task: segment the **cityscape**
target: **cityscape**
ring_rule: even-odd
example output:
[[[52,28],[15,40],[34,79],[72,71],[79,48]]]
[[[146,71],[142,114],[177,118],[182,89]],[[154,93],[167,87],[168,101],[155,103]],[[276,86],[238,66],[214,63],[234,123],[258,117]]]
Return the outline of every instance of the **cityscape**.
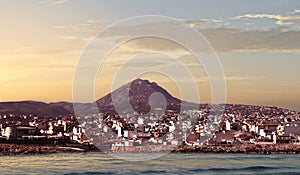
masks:
[[[94,114],[87,114],[77,116],[73,114],[62,116],[63,115],[50,117],[34,115],[22,115],[6,114],[0,116],[1,128],[0,142],[10,144],[19,144],[48,145],[65,147],[72,151],[86,151],[121,152],[142,150],[144,152],[176,151],[179,146],[194,147],[200,147],[214,145],[224,146],[233,145],[294,145],[297,147],[291,151],[281,151],[285,153],[299,153],[300,137],[300,113],[286,109],[275,107],[232,104],[220,104],[213,108],[211,104],[200,104],[198,109],[188,109],[179,113],[173,110],[167,110],[162,114],[151,113],[145,114],[136,112],[117,114],[110,112],[101,112]],[[152,83],[147,80],[138,79],[130,83],[132,89],[144,89],[138,93],[133,93],[133,99],[142,95],[143,96],[149,97],[154,90],[166,92],[157,88],[157,84]],[[224,108],[224,114],[217,114],[223,108]],[[17,151],[12,150],[12,153],[17,153]],[[173,97],[170,94],[164,95]]]
[[[150,174],[182,175],[199,174],[211,175],[254,174],[266,175],[275,174],[300,175],[300,0],[191,0],[187,1],[179,0],[152,1],[146,0],[31,0],[27,1],[13,0],[0,0],[0,149],[0,175],[89,175],[94,174],[129,175]]]

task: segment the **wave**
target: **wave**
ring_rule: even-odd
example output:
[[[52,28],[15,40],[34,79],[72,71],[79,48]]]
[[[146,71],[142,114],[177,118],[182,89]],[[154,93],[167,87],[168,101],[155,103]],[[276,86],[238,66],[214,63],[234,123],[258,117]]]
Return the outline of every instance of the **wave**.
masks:
[[[148,171],[143,171],[139,173],[146,174],[156,174],[163,173],[167,173],[167,171],[161,170],[146,170]]]
[[[115,174],[115,172],[82,172],[78,173],[79,172],[75,173],[67,173],[62,175],[95,175],[110,174]]]
[[[257,171],[270,170],[274,170],[290,168],[292,167],[279,167],[263,166],[248,166],[250,167],[236,168],[209,168],[207,169],[199,168],[188,170],[192,172],[196,172],[213,171],[217,172],[222,171]]]

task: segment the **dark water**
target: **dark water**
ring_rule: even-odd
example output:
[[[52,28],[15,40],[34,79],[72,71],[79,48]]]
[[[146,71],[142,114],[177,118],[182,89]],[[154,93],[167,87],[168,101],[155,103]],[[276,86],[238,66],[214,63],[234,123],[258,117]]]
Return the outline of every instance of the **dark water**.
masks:
[[[300,174],[300,155],[257,155],[235,154],[168,154],[162,157],[156,159],[144,161],[126,161],[104,154],[89,154],[58,154],[35,156],[4,156],[0,157],[0,174],[79,174],[77,175],[86,174],[162,174]],[[147,157],[147,155],[135,155],[139,157]]]

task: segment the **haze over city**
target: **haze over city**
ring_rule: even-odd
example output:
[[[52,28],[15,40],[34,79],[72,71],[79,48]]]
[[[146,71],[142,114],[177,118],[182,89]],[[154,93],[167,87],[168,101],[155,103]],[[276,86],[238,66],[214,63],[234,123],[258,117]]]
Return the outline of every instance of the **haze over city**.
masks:
[[[260,1],[238,1],[230,0],[227,4],[214,2],[188,1],[183,4],[178,1],[130,1],[122,4],[118,1],[90,1],[90,2],[71,0],[32,0],[30,1],[2,1],[0,7],[0,17],[2,25],[0,29],[0,101],[38,100],[47,102],[58,101],[72,101],[72,87],[74,71],[80,55],[88,43],[101,29],[122,19],[136,16],[153,14],[177,18],[185,22],[205,36],[217,53],[223,66],[227,85],[227,102],[260,105],[274,105],[300,111],[299,101],[300,97],[299,59],[300,51],[300,5],[298,1],[274,1],[270,0]],[[96,80],[96,97],[102,97],[111,91],[111,84],[116,70],[121,64],[123,58],[130,57],[141,51],[160,51],[166,53],[171,53],[190,69],[195,76],[200,95],[201,103],[209,102],[211,97],[209,80],[202,66],[195,62],[191,54],[175,45],[170,49],[170,43],[162,42],[156,39],[149,38],[141,42],[135,40],[124,44],[108,57]],[[176,70],[174,64],[169,64],[168,58],[162,58],[160,54],[149,66],[136,60],[129,63],[128,71],[135,69],[142,69],[146,66],[154,67],[163,65],[165,69]],[[176,97],[180,97],[178,89],[166,77],[155,74],[147,74],[142,77],[156,82]],[[155,54],[149,54],[139,58],[147,60]],[[190,94],[190,98],[183,100],[195,101],[194,94]],[[186,77],[182,76],[179,81],[187,81]],[[128,82],[120,82],[120,85]],[[107,36],[108,38],[117,36]]]

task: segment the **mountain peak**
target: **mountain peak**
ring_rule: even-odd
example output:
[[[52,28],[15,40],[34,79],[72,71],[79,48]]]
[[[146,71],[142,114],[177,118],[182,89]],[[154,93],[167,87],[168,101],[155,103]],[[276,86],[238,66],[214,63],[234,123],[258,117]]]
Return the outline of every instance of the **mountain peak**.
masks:
[[[148,81],[149,83],[149,80],[144,79],[146,80],[140,78],[136,78],[136,79],[132,81]]]
[[[158,86],[157,83],[153,82],[148,81],[150,80],[138,78],[134,80],[129,83],[130,85],[131,83],[131,86],[141,85],[152,86]]]
[[[144,79],[138,78],[134,80],[110,93],[97,101],[97,104],[100,111],[115,111],[115,105],[119,106],[118,107],[118,112],[124,112],[128,112],[132,109],[139,113],[147,113],[151,110],[150,101],[151,96],[155,93],[159,93],[161,97],[163,96],[166,100],[155,100],[155,106],[166,106],[166,110],[174,110],[179,111],[180,109],[181,100],[174,97],[163,88],[156,83]],[[163,105],[164,101],[167,104]],[[130,104],[129,107],[128,100]]]
[[[144,83],[150,83],[151,85],[151,82],[150,81],[146,79],[136,78],[136,79],[130,82],[131,83],[141,83],[139,84]]]

